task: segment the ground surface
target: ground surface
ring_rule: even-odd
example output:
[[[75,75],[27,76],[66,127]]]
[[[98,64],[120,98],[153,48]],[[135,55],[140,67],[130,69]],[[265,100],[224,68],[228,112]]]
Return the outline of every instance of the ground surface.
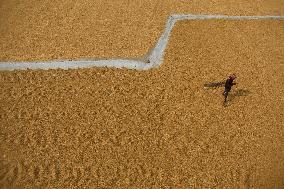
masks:
[[[0,154],[0,188],[169,188],[283,188],[284,158],[283,123],[284,93],[282,85],[284,76],[283,58],[284,50],[283,21],[221,21],[184,21],[178,22],[172,33],[165,56],[165,62],[160,68],[142,72],[127,70],[98,68],[74,70],[26,71],[0,72],[1,101]],[[222,106],[222,89],[204,90],[202,85],[209,81],[218,81],[231,72],[237,72],[239,85],[232,92],[228,108]]]
[[[129,70],[96,68],[75,70],[25,71],[0,72],[0,124],[0,188],[172,188],[283,188],[284,163],[283,128],[284,90],[282,86],[284,75],[283,59],[284,50],[283,21],[184,21],[178,22],[172,33],[165,56],[165,61],[160,68],[141,72]],[[166,3],[159,7],[167,7],[163,18],[156,14],[156,19],[145,18],[147,23],[130,32],[134,36],[143,36],[138,44],[132,41],[137,39],[124,34],[127,27],[118,27],[117,32],[110,31],[115,16],[110,17],[110,25],[103,27],[109,35],[108,40],[93,34],[95,45],[99,40],[99,45],[93,48],[102,50],[89,52],[87,47],[92,47],[91,43],[77,48],[72,54],[67,43],[61,43],[64,35],[70,41],[75,35],[80,36],[79,31],[59,35],[58,42],[41,44],[41,39],[32,46],[27,42],[20,48],[18,40],[33,40],[37,34],[27,28],[33,28],[32,23],[41,20],[31,12],[37,8],[37,1],[26,4],[17,3],[19,11],[24,7],[32,11],[22,12],[22,17],[16,16],[18,12],[14,9],[7,11],[7,7],[13,7],[18,1],[1,1],[0,6],[5,12],[0,11],[1,41],[1,60],[32,60],[56,58],[79,58],[87,56],[98,57],[141,56],[156,40],[162,31],[168,12],[191,12],[257,15],[283,15],[283,5],[277,1],[249,3],[238,3],[231,1],[220,1],[206,4],[193,1],[189,3]],[[210,81],[219,81],[232,72],[238,73],[238,84],[230,96],[228,107],[224,108],[222,104],[222,89],[204,90],[202,85]],[[53,16],[63,15],[64,5],[56,13],[48,11],[45,20],[50,20],[55,27],[60,20],[52,21]],[[66,28],[62,30],[37,30],[49,40],[55,31],[70,31]],[[102,7],[96,9],[101,11],[99,15],[110,14],[118,4],[108,8]],[[138,15],[149,14],[147,6],[153,7],[142,3],[140,7],[145,7]],[[130,44],[124,51],[115,51],[121,43]],[[151,36],[140,29],[144,27],[154,28]],[[17,37],[19,33],[26,31],[27,38]],[[80,23],[76,21],[63,26],[69,27]],[[114,47],[109,45],[108,41],[114,41]],[[112,35],[125,36],[117,39]],[[125,24],[132,19],[125,18]],[[7,36],[17,40],[7,40]],[[85,4],[86,8],[95,6]],[[125,2],[125,9],[130,10]],[[89,18],[88,22],[96,20]]]

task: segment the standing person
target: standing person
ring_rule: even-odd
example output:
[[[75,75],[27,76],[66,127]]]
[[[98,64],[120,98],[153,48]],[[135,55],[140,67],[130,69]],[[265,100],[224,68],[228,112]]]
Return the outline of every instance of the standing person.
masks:
[[[230,91],[232,86],[237,84],[232,82],[237,78],[235,74],[231,74],[233,75],[230,75],[227,79],[225,83],[225,89],[223,93],[223,94],[225,98],[224,103],[228,102],[227,101],[227,98],[228,94]]]

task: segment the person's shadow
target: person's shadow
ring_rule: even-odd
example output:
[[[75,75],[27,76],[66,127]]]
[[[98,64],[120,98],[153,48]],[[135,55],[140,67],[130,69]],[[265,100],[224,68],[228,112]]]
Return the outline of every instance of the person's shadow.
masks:
[[[231,95],[231,98],[234,99],[236,97],[246,96],[250,94],[250,91],[245,89],[237,89],[239,90],[235,90]]]
[[[229,106],[234,99],[238,97],[247,96],[251,93],[249,90],[243,89],[237,89],[239,90],[232,91],[230,95],[229,93],[228,99],[226,103],[224,103],[224,106]]]

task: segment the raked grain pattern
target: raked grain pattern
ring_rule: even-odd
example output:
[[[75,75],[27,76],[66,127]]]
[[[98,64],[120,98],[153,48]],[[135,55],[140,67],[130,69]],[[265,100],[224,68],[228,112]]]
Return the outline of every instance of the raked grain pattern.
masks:
[[[283,21],[275,20],[233,21],[217,20],[179,21],[172,33],[163,63],[159,69],[154,69],[143,72],[123,69],[96,68],[73,70],[36,70],[4,72],[0,72],[0,102],[1,106],[0,149],[0,184],[2,188],[161,188],[283,188],[283,118],[283,89],[282,84],[283,72]],[[204,90],[203,84],[212,81],[221,81],[229,72],[236,72],[238,85],[234,88],[229,98],[229,107],[222,107],[222,89]]]

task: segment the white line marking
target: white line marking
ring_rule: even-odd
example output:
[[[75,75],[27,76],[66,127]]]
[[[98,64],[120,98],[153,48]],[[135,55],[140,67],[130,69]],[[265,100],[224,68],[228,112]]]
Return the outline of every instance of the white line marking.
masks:
[[[158,41],[155,47],[149,54],[146,59],[151,63],[147,63],[143,60],[119,59],[97,60],[71,60],[73,61],[66,60],[58,61],[32,62],[0,62],[0,71],[11,71],[15,70],[36,69],[48,70],[49,69],[75,69],[80,68],[101,67],[124,68],[130,69],[141,70],[146,70],[158,67],[162,64],[165,50],[172,30],[176,22],[182,20],[204,20],[213,19],[236,20],[249,20],[280,19],[284,19],[284,16],[237,16],[215,15],[207,15],[177,14],[169,16],[167,21],[165,30],[164,32]]]

